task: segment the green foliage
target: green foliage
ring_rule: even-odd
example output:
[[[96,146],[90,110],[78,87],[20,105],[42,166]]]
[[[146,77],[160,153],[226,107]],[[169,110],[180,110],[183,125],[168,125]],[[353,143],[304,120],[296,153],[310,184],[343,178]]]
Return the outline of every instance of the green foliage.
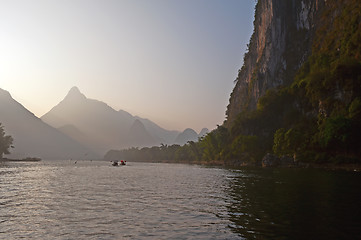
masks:
[[[273,152],[279,155],[281,155],[287,153],[288,153],[288,148],[286,147],[285,140],[286,129],[282,128],[281,128],[277,130],[274,136],[274,139]]]
[[[315,152],[314,156],[316,160],[321,162],[327,159],[338,163],[342,162],[346,162],[350,159],[360,158],[360,137],[361,127],[360,120],[361,104],[360,100],[361,92],[361,36],[360,32],[361,28],[361,8],[357,1],[349,0],[345,1],[333,1],[329,3],[328,9],[322,17],[320,22],[320,26],[317,32],[313,48],[313,53],[301,69],[295,79],[299,94],[304,90],[304,95],[311,105],[314,110],[308,111],[318,114],[318,120],[312,124],[318,124],[316,129],[307,133],[310,140],[303,149],[307,152]],[[284,145],[282,150],[278,145],[273,148],[280,153],[284,153],[290,150],[292,146],[288,147]],[[278,134],[275,138],[275,145],[283,138]]]
[[[348,113],[349,111],[349,117],[355,121],[361,121],[361,102],[360,98],[355,98],[350,105],[349,108]]]
[[[4,128],[0,122],[0,159],[2,158],[3,154],[10,154],[9,150],[11,146],[12,148],[13,138],[10,136],[5,134]]]
[[[230,156],[237,156],[239,158],[256,150],[246,150],[243,144],[245,136],[257,136],[259,144],[267,152],[273,152],[279,155],[297,155],[303,160],[322,162],[336,154],[339,163],[343,159],[354,159],[360,156],[361,108],[361,13],[361,8],[357,1],[348,0],[344,2],[336,1],[329,3],[327,11],[322,16],[314,43],[312,54],[296,75],[294,83],[289,86],[270,90],[259,100],[256,112],[241,112],[231,129],[232,142]],[[272,138],[272,144],[268,143]]]
[[[331,150],[334,151],[337,149],[345,149],[350,143],[352,130],[351,125],[351,121],[343,116],[337,116],[339,117],[332,118],[328,118],[323,125],[320,126],[320,141],[322,146]]]
[[[222,126],[218,126],[218,128],[208,134],[200,141],[199,145],[203,153],[201,159],[204,161],[208,162],[224,160],[225,153],[227,150],[227,148],[229,140],[229,133],[228,129]]]
[[[260,141],[258,136],[246,135],[238,135],[231,144],[230,151],[228,154],[227,159],[231,160],[236,159],[241,162],[244,163],[256,163],[257,161],[260,157],[260,155],[263,155],[262,149],[260,146]]]

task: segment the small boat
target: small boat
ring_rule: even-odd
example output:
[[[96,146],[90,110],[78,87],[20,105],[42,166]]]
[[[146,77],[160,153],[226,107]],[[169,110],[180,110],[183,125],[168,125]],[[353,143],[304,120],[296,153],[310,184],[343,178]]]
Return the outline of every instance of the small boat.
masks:
[[[126,161],[121,160],[120,162],[117,160],[113,161],[110,162],[112,162],[112,166],[115,166],[126,165]]]

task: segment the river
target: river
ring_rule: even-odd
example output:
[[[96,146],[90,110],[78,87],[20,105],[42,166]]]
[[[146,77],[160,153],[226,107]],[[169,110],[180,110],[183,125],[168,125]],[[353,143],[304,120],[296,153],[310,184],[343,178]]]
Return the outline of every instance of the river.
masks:
[[[313,169],[233,169],[215,168],[192,165],[152,163],[129,163],[125,166],[113,167],[109,162],[97,161],[68,161],[14,162],[0,162],[0,239],[197,239],[361,239],[361,172],[330,171]]]

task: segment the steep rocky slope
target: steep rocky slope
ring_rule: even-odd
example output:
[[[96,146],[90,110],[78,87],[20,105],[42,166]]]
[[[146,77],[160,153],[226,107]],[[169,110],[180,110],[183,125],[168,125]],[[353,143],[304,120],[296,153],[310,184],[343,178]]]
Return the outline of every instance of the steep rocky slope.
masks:
[[[244,57],[244,63],[242,67],[239,71],[235,86],[231,95],[229,104],[227,108],[227,125],[229,126],[240,112],[247,110],[255,110],[260,97],[264,95],[268,89],[290,84],[293,80],[295,73],[307,59],[311,52],[312,42],[317,24],[317,18],[322,11],[325,4],[325,0],[290,0],[286,1],[272,0],[262,0],[257,3],[256,7],[254,25],[254,32],[248,46],[248,51]]]

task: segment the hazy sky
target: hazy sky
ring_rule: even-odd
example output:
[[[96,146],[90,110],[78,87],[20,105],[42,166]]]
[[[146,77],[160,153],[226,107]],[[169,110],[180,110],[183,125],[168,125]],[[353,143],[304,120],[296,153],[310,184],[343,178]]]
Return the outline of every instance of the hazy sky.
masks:
[[[242,63],[244,53],[253,29],[253,23],[255,0],[21,0],[0,0],[0,87],[10,92],[14,98],[39,117],[43,115],[64,98],[72,86],[77,86],[87,97],[105,102],[116,110],[122,109],[132,114],[147,118],[168,129],[183,130],[189,126],[197,131],[204,127],[212,129],[223,122],[230,94],[234,86],[233,82]]]

